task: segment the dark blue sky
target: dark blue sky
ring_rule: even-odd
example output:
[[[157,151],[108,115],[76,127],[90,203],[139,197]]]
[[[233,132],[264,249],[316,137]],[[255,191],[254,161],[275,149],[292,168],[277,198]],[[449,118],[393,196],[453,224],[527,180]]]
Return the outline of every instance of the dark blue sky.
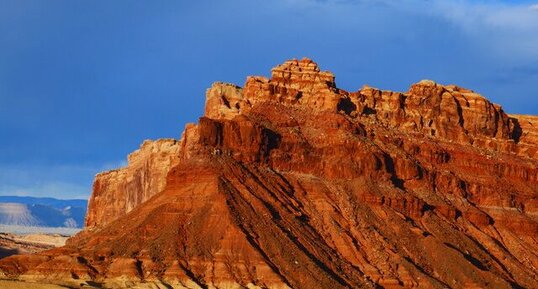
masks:
[[[532,1],[509,1],[397,0],[374,1],[332,0],[154,1],[54,1],[0,0],[0,195],[26,195],[68,198],[89,196],[94,173],[123,165],[128,153],[136,149],[143,140],[164,137],[179,138],[186,122],[195,122],[203,111],[205,89],[215,81],[225,81],[242,85],[247,75],[268,75],[270,68],[290,58],[311,57],[324,69],[335,72],[339,87],[352,91],[366,84],[385,89],[405,91],[411,83],[426,78],[447,84],[454,83],[478,91],[511,113],[538,114],[538,6]]]

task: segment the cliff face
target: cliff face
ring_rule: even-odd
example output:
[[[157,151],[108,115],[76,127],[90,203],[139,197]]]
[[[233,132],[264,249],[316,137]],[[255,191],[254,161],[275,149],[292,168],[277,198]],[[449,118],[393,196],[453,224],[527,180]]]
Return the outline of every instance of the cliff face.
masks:
[[[94,227],[102,227],[117,218],[124,215],[157,193],[163,190],[166,184],[166,176],[177,157],[179,150],[179,145],[177,140],[169,139],[160,139],[162,140],[152,141],[146,140],[139,149],[128,156],[128,163],[125,168],[109,171],[96,175],[93,187],[93,191],[89,201],[85,224],[88,229],[94,229]]]
[[[70,240],[67,246],[31,256],[6,258],[0,262],[0,269],[9,277],[42,279],[76,285],[89,280],[111,286],[156,286],[189,288],[538,288],[538,150],[536,117],[508,115],[498,106],[470,90],[423,81],[413,85],[407,93],[389,92],[367,87],[353,93],[336,88],[334,74],[321,71],[315,62],[305,59],[288,61],[272,70],[271,78],[249,77],[244,87],[216,82],[207,92],[205,116],[196,124],[188,124],[180,140],[145,143],[126,168],[97,176],[87,221],[88,229]]]

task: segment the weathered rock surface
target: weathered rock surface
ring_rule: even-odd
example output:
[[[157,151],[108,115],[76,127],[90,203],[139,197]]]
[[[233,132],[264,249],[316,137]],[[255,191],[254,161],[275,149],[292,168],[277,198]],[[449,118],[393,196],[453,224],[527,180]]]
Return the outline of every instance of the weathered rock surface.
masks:
[[[166,184],[166,176],[168,172],[173,165],[179,150],[179,145],[177,140],[171,139],[162,139],[155,141],[145,140],[140,149],[132,153],[128,157],[128,163],[126,167],[119,169],[109,171],[96,175],[93,187],[93,191],[88,206],[88,212],[86,216],[86,227],[91,229],[95,227],[103,226],[115,219],[124,215],[157,193],[163,190]]]
[[[423,81],[413,85],[407,93],[388,92],[367,87],[352,93],[336,88],[333,74],[323,71],[310,59],[288,61],[272,70],[272,78],[250,77],[243,88],[216,82],[207,92],[205,116],[196,124],[188,124],[181,139],[147,144],[130,160],[127,168],[97,176],[87,221],[88,229],[69,240],[66,246],[30,256],[14,256],[0,261],[0,270],[8,277],[74,284],[83,280],[115,287],[140,285],[189,288],[538,288],[538,190],[537,117],[508,115],[498,106],[470,90]]]

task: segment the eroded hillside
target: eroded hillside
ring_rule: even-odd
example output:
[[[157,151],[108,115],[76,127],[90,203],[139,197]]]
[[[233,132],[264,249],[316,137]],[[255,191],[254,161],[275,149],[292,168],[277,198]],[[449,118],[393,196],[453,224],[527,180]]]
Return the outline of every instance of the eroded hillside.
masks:
[[[101,174],[96,177],[85,230],[70,240],[66,246],[30,256],[14,256],[0,261],[0,269],[8,277],[77,285],[86,281],[111,287],[148,286],[166,286],[180,288],[538,288],[538,129],[536,117],[508,115],[497,105],[467,89],[424,81],[417,82],[405,93],[385,91],[369,87],[351,93],[337,88],[333,73],[321,71],[315,62],[304,59],[287,61],[273,69],[271,78],[249,77],[243,87],[216,82],[206,93],[206,114],[195,124],[187,125],[181,139],[146,142],[130,158],[127,168]]]

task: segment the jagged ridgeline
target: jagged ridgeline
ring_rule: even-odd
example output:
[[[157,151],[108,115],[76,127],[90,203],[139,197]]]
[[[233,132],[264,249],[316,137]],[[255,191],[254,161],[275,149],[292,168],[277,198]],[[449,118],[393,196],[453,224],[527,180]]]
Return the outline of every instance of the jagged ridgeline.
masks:
[[[65,284],[92,283],[112,287],[243,288],[538,288],[538,117],[508,115],[497,105],[470,90],[455,86],[444,86],[431,81],[419,81],[405,93],[385,91],[369,87],[351,93],[336,87],[334,74],[323,71],[310,59],[288,61],[272,70],[271,78],[248,77],[244,87],[216,82],[207,92],[205,115],[195,124],[188,124],[181,138],[145,142],[139,150],[130,155],[127,167],[96,176],[84,231],[71,239],[66,246],[34,255],[11,257],[0,261],[0,269],[6,277],[36,280]]]

